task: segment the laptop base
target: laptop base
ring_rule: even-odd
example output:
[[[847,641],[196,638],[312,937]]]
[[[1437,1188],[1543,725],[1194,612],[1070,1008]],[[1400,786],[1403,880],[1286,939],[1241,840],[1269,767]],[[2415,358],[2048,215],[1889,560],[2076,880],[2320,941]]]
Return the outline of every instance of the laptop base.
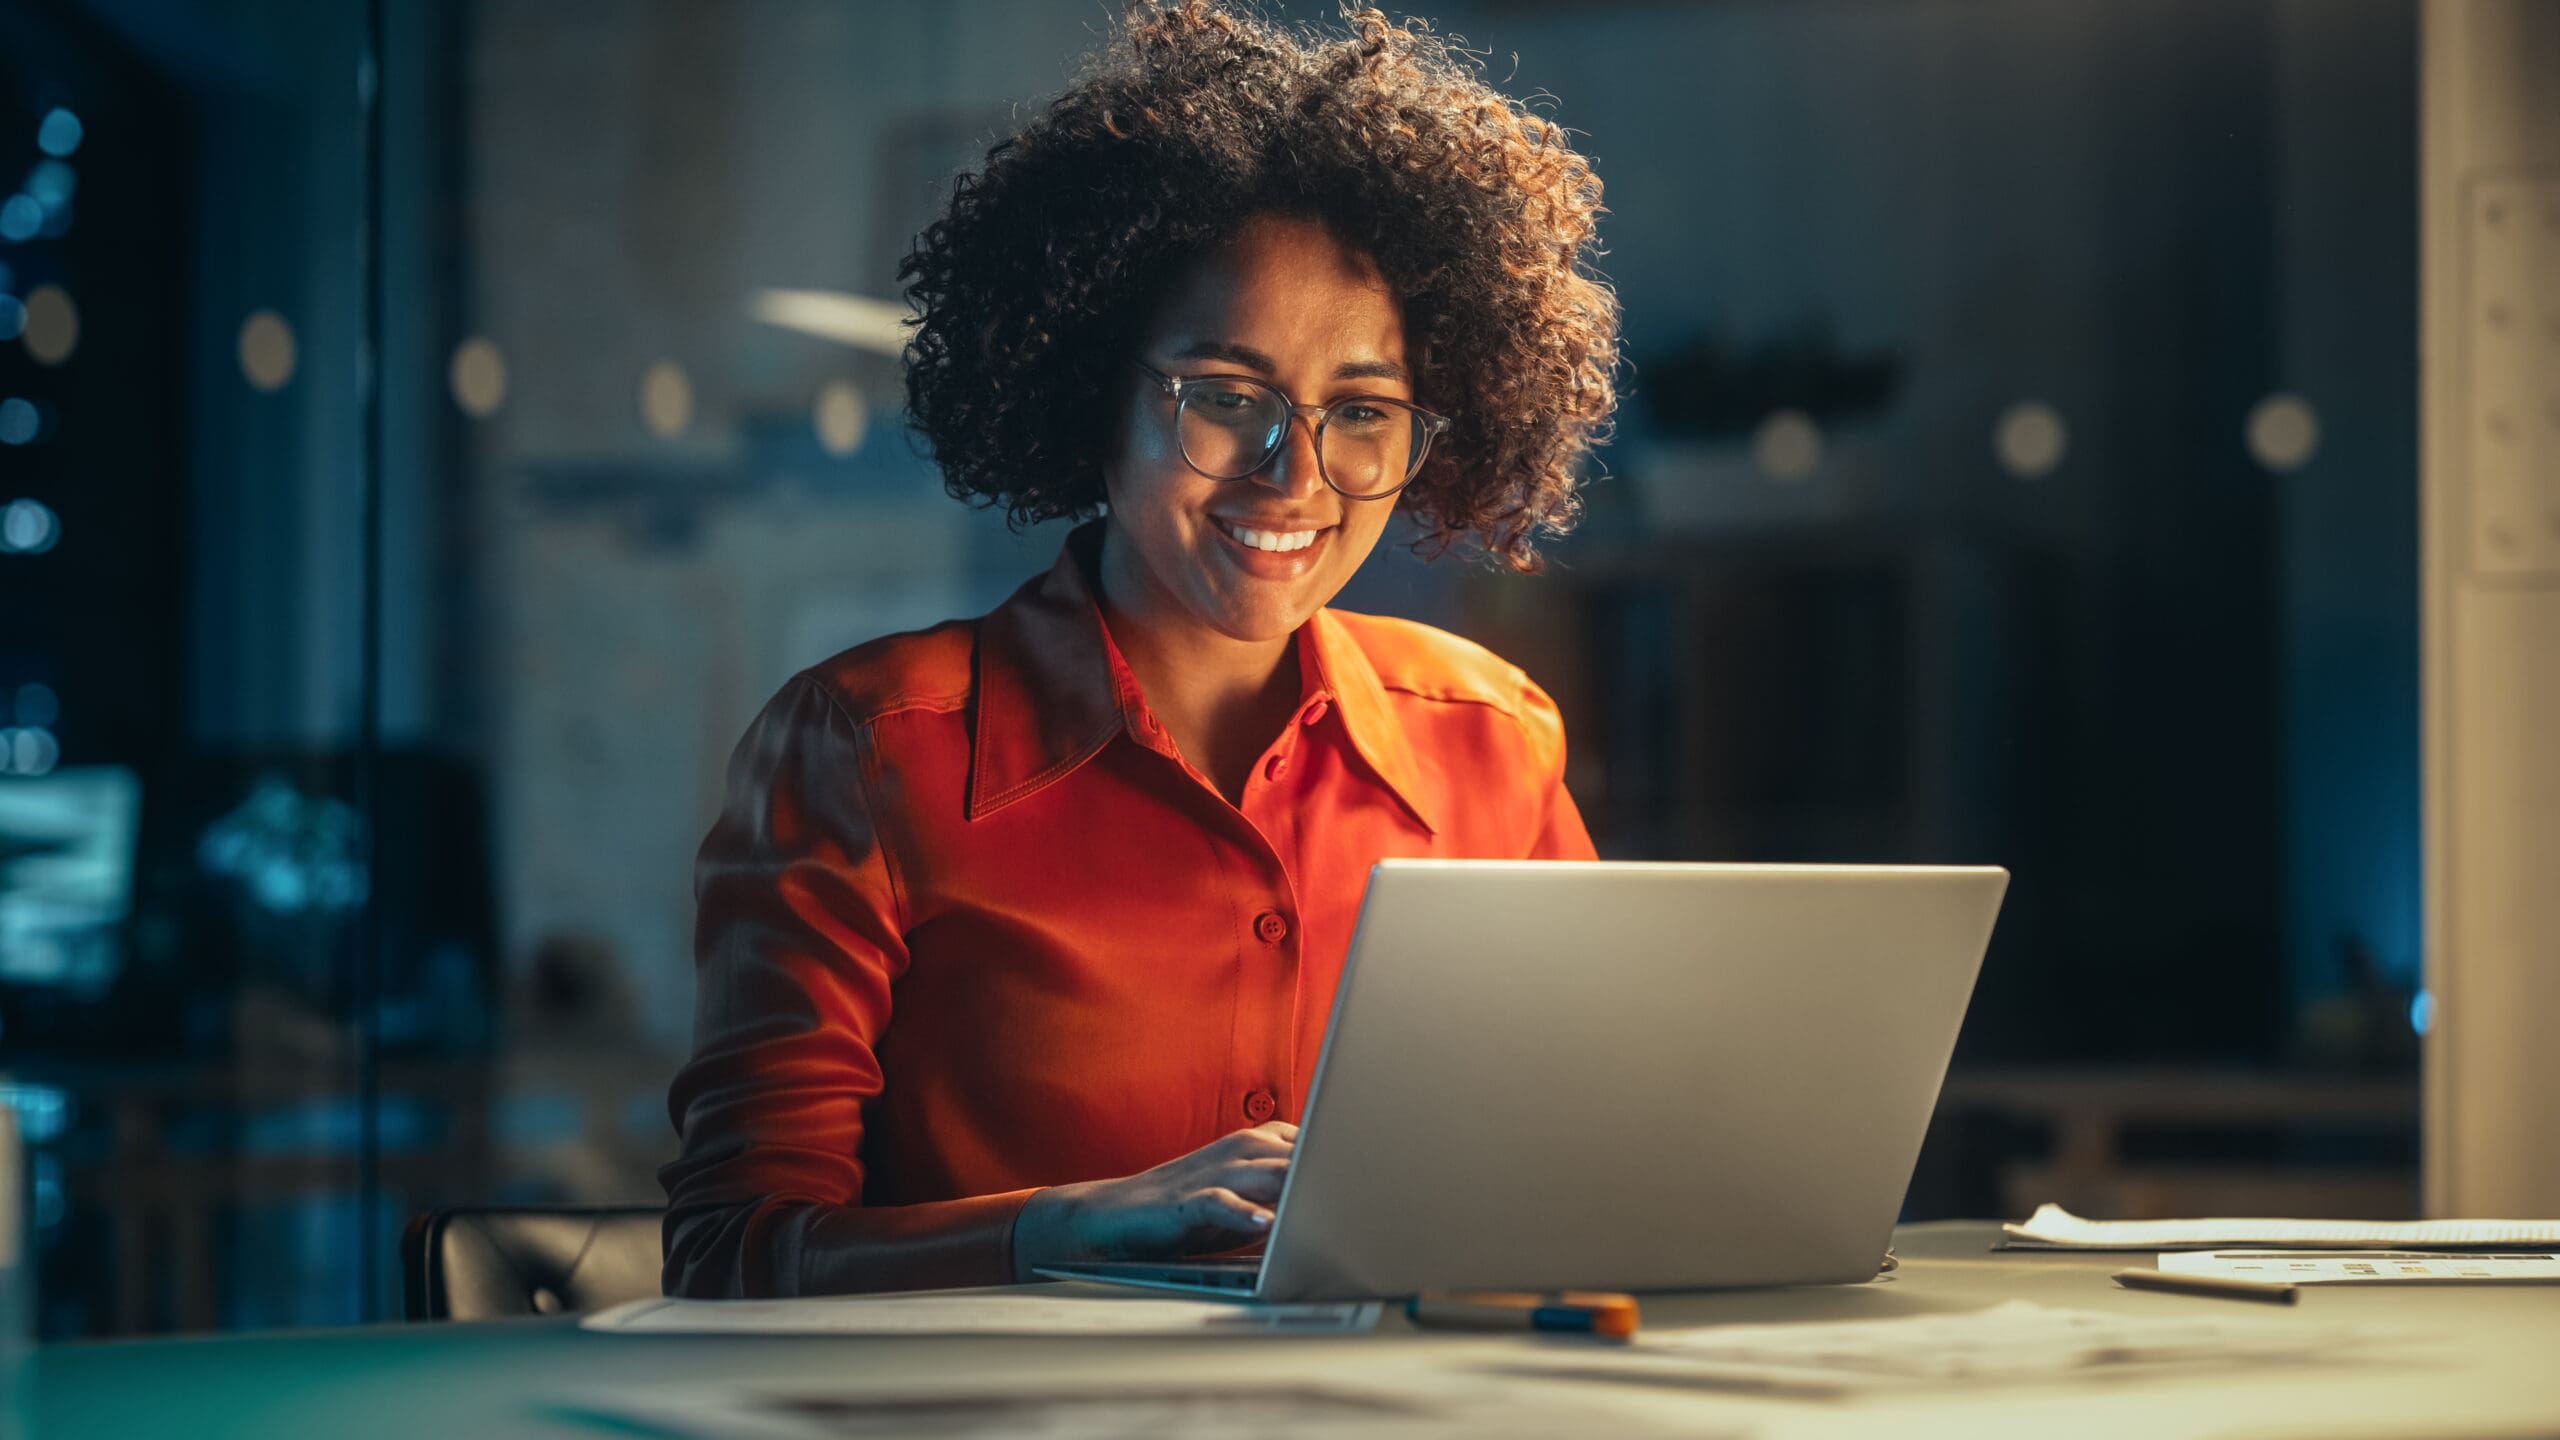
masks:
[[[1034,1273],[1048,1279],[1084,1281],[1212,1295],[1230,1299],[1254,1299],[1262,1263],[1258,1260],[1205,1260],[1190,1262],[1102,1262],[1034,1267]]]

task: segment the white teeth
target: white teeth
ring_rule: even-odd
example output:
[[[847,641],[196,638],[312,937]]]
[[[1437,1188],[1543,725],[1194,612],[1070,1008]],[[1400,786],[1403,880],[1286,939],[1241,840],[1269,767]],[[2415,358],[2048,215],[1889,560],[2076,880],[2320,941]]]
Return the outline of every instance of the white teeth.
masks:
[[[1320,532],[1313,530],[1281,533],[1248,529],[1221,521],[1220,525],[1230,535],[1249,547],[1271,552],[1286,552],[1302,549],[1312,544]]]

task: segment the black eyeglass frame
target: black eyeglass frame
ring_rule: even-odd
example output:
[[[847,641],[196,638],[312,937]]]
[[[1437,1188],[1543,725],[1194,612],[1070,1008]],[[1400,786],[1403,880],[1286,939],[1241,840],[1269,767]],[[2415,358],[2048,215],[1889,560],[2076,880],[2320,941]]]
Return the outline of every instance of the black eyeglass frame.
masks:
[[[1212,383],[1247,384],[1269,392],[1284,405],[1293,420],[1310,416],[1319,474],[1328,486],[1348,500],[1384,500],[1392,497],[1411,484],[1427,459],[1433,441],[1454,423],[1453,418],[1433,412],[1400,397],[1364,394],[1343,397],[1323,406],[1300,404],[1274,384],[1256,377],[1228,374],[1187,377],[1169,376],[1138,359],[1131,364],[1156,382],[1176,404],[1176,441],[1187,464],[1206,478],[1223,481],[1244,479],[1264,469],[1287,443],[1287,428],[1281,427],[1278,437],[1252,465],[1233,475],[1220,475],[1204,467],[1191,455],[1180,429],[1181,406],[1187,388]],[[1364,495],[1347,490],[1332,480],[1323,455],[1323,430],[1336,409],[1362,403],[1393,405],[1413,413],[1423,433],[1404,478],[1389,490]]]

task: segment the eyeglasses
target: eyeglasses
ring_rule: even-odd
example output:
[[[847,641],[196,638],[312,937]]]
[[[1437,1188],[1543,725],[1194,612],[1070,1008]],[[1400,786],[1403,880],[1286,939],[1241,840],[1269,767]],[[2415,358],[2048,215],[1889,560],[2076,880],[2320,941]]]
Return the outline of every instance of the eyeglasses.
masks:
[[[1433,439],[1453,423],[1451,419],[1389,396],[1350,396],[1323,406],[1299,405],[1272,384],[1242,376],[1171,377],[1141,362],[1132,362],[1177,402],[1177,439],[1186,461],[1202,475],[1219,480],[1241,479],[1262,470],[1285,444],[1293,417],[1311,416],[1319,471],[1329,486],[1350,500],[1383,499],[1400,491],[1419,472]]]

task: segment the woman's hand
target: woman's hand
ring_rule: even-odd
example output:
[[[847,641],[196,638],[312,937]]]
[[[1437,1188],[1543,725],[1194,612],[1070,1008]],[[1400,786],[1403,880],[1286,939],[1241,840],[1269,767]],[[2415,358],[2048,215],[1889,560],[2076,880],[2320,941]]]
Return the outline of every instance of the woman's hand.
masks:
[[[1081,1261],[1167,1259],[1237,1246],[1268,1232],[1298,1131],[1292,1123],[1273,1121],[1229,1134],[1197,1150],[1133,1176],[1050,1187],[1031,1196],[1017,1217],[1012,1239],[1016,1280],[1030,1280],[1033,1267]]]

